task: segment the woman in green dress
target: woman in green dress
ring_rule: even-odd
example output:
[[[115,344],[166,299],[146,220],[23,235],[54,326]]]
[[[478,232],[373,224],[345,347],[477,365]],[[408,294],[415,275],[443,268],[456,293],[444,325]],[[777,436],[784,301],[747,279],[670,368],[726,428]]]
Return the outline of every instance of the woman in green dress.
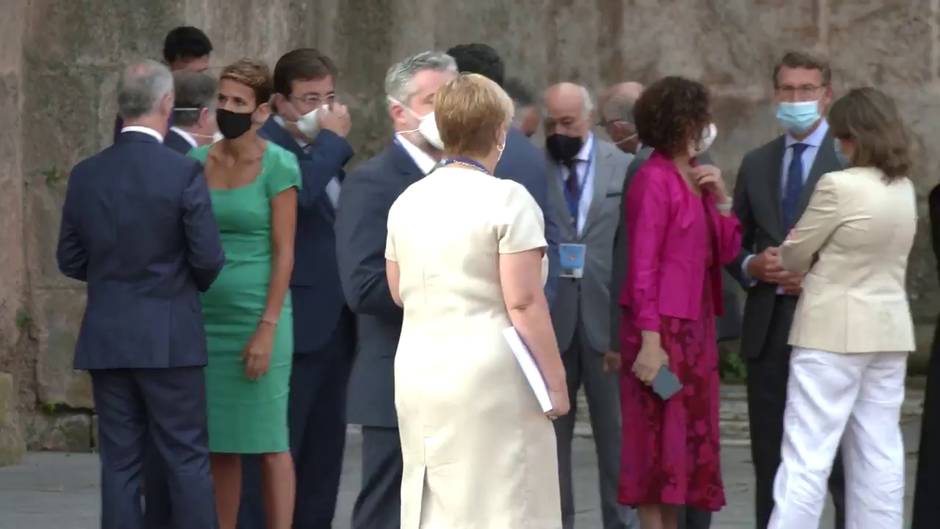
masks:
[[[226,139],[194,150],[189,155],[203,162],[226,257],[226,265],[218,279],[202,299],[209,355],[206,371],[209,443],[220,529],[235,529],[240,499],[241,477],[241,454],[260,454],[262,470],[262,484],[268,529],[290,529],[294,505],[294,472],[289,447],[287,406],[292,352],[292,316],[289,284],[293,263],[297,189],[301,184],[298,162],[293,154],[259,137],[256,133],[268,117],[272,83],[268,68],[262,63],[244,59],[224,68],[220,78],[217,115],[219,129]]]

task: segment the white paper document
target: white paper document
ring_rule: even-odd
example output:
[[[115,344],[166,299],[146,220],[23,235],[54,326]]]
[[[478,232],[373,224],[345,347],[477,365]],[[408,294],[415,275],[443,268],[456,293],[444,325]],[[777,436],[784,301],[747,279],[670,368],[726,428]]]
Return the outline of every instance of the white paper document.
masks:
[[[547,412],[552,409],[549,393],[545,382],[530,351],[514,327],[504,329],[503,334],[535,395],[543,412]]]

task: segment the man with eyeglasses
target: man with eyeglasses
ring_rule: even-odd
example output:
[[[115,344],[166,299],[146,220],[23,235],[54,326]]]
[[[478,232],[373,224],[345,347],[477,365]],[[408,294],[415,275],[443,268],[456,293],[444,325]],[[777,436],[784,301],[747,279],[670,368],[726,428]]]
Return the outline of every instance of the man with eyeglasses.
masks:
[[[780,265],[778,248],[801,215],[818,180],[825,173],[842,169],[836,155],[825,114],[832,100],[831,71],[826,61],[803,52],[787,52],[774,68],[773,77],[777,119],[786,133],[745,155],[738,174],[734,196],[734,208],[743,228],[742,251],[728,270],[747,291],[740,350],[747,363],[747,389],[752,456],[756,477],[756,528],[763,529],[767,526],[773,509],[773,483],[780,462],[790,357],[789,332],[801,286],[802,276],[784,271]],[[829,482],[836,510],[836,528],[844,527],[844,484],[841,459],[837,457]]]
[[[618,148],[626,153],[639,156],[641,147],[633,117],[633,106],[639,98],[644,88],[642,84],[635,82],[621,82],[610,87],[599,97],[601,120],[600,124],[606,131],[610,139]],[[646,159],[651,151],[651,148],[642,159]],[[641,160],[637,165],[643,164]]]
[[[343,168],[354,153],[346,137],[352,127],[347,107],[335,101],[336,67],[330,58],[313,48],[292,50],[280,58],[274,69],[273,115],[260,131],[264,138],[294,153],[298,159],[303,184],[298,194],[294,271],[291,280],[291,292],[294,314],[294,350],[289,399],[290,444],[297,482],[293,528],[298,529],[329,529],[334,515],[345,442],[346,420],[346,392],[355,344],[354,316],[347,306],[341,287],[337,265],[334,226],[337,206],[345,175]],[[246,461],[239,529],[259,529],[265,527],[257,461]]]

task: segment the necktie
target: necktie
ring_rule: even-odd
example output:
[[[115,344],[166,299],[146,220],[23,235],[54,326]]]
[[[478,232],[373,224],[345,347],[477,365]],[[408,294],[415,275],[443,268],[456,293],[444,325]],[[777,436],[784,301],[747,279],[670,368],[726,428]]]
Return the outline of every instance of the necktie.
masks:
[[[808,146],[807,144],[796,143],[791,146],[792,150],[792,158],[788,167],[784,198],[782,202],[783,218],[785,228],[785,232],[789,232],[798,219],[799,215],[798,209],[803,186],[803,172],[802,154]]]
[[[568,208],[573,220],[574,227],[577,228],[580,196],[577,167],[578,160],[572,160],[565,164],[568,170],[568,174],[565,183],[565,197]]]

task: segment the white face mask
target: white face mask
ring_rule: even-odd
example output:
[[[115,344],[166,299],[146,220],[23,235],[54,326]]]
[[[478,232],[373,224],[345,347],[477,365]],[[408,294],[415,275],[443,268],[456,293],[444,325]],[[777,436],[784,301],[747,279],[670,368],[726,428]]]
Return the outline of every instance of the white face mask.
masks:
[[[714,123],[710,123],[703,131],[701,137],[698,141],[691,144],[689,148],[689,155],[694,158],[701,155],[709,149],[713,144],[717,136],[717,128]]]
[[[297,120],[296,125],[299,131],[311,141],[315,139],[318,134],[320,129],[319,116],[320,111],[328,108],[325,104],[303,115]]]
[[[419,116],[416,112],[396,99],[389,97],[390,101],[401,105],[410,115],[419,120],[419,126],[415,129],[400,131],[405,133],[412,132],[417,132],[433,147],[438,150],[444,150],[444,145],[437,127],[433,111],[423,116]]]

